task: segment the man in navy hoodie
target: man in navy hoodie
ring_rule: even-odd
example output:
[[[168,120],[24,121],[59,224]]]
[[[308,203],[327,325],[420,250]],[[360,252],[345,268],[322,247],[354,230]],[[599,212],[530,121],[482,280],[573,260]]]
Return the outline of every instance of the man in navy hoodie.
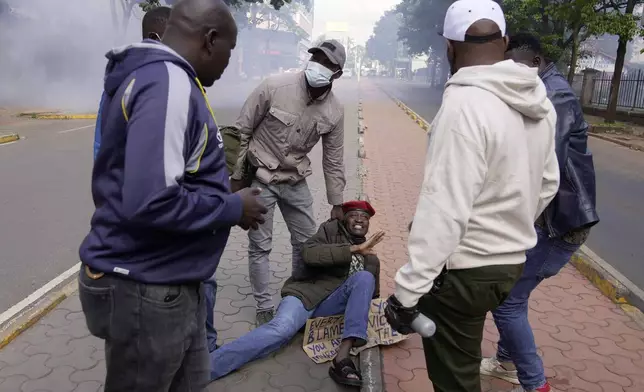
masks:
[[[236,42],[237,28],[228,8],[221,0],[183,0],[173,9],[161,44],[144,42],[112,50],[106,70],[101,122],[102,139],[92,174],[92,193],[96,209],[91,220],[91,229],[80,247],[79,295],[89,331],[104,340],[107,370],[104,391],[111,392],[201,391],[209,380],[209,359],[204,325],[206,313],[202,282],[214,274],[232,227],[255,228],[264,221],[265,208],[257,201],[258,188],[231,194],[221,137],[203,87],[212,85],[223,73]]]

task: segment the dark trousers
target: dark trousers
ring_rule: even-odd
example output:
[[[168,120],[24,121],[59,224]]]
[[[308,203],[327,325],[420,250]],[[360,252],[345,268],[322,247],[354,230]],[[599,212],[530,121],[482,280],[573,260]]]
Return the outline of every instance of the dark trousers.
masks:
[[[480,372],[481,354],[481,346],[486,314],[501,305],[522,273],[523,264],[518,265],[494,266],[459,270],[450,270],[445,274],[442,286],[426,295],[419,302],[419,310],[434,321],[437,328],[434,336],[423,340],[423,344],[429,377],[434,387],[434,392],[481,392]]]
[[[104,340],[107,372],[104,392],[201,392],[209,383],[209,359],[205,331],[206,311],[202,283],[178,286],[142,284],[113,275],[101,274],[82,266],[79,276],[79,295],[89,331],[95,336]]]

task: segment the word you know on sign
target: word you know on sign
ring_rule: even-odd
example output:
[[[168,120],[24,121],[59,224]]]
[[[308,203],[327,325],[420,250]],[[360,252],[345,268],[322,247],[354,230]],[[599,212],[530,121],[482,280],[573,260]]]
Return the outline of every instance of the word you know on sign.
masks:
[[[344,316],[338,315],[339,316],[322,317],[308,320],[306,325],[303,346],[303,348],[309,358],[318,364],[330,361],[336,356],[338,348],[341,342],[344,328]],[[406,339],[408,337],[400,334],[393,330],[386,320],[384,312],[385,300],[379,298],[372,301],[368,322],[368,339],[367,344],[361,347],[352,349],[351,354],[355,355],[364,350],[379,345],[389,345],[394,344]]]

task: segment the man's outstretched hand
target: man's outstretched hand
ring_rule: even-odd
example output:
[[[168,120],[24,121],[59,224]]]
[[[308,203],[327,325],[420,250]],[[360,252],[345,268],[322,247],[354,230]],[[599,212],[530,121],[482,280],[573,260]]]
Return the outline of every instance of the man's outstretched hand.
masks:
[[[266,207],[257,199],[262,190],[259,188],[244,188],[236,192],[240,197],[242,201],[242,216],[238,225],[244,230],[257,229],[259,225],[265,222],[264,216],[268,211]]]
[[[384,309],[385,316],[388,322],[394,330],[404,335],[406,335],[416,332],[410,327],[413,320],[420,314],[416,306],[409,308],[404,307],[394,295],[391,295],[387,300],[385,310]]]
[[[385,231],[379,231],[368,239],[363,243],[358,245],[352,245],[350,248],[351,253],[355,253],[360,254],[364,256],[369,255],[375,255],[375,251],[373,248],[383,240],[385,235]]]

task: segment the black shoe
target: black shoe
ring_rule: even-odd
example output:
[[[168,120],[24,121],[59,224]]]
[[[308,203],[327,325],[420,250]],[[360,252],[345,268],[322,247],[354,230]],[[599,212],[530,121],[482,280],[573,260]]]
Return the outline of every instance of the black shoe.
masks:
[[[268,309],[270,310],[263,310],[257,311],[256,316],[256,327],[260,327],[260,326],[269,322],[273,319],[274,315],[274,310],[272,309]]]

